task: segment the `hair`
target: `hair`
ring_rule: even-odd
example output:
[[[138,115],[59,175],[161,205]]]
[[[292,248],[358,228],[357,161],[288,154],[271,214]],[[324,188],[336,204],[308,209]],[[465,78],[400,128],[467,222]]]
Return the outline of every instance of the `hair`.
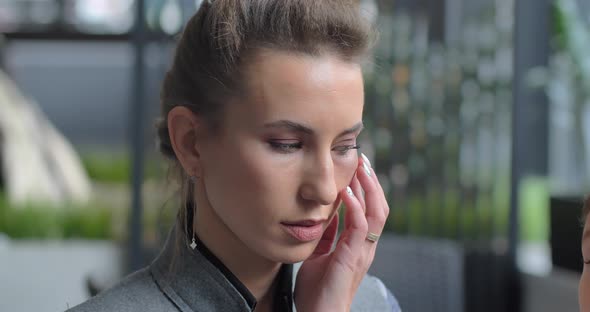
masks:
[[[204,0],[196,13],[188,22],[179,40],[171,67],[166,74],[161,91],[161,115],[157,123],[158,147],[162,154],[169,159],[181,186],[182,204],[176,219],[183,224],[185,234],[189,234],[189,222],[192,218],[191,206],[194,186],[178,162],[170,141],[167,115],[175,106],[184,106],[205,120],[212,133],[216,133],[222,121],[223,108],[233,96],[245,94],[244,67],[260,50],[265,49],[315,56],[329,53],[346,61],[360,63],[369,50],[375,34],[370,24],[361,14],[359,0]]]

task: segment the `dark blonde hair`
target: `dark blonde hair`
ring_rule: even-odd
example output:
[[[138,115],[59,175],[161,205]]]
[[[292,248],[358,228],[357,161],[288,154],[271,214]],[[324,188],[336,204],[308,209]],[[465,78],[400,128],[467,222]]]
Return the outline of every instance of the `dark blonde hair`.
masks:
[[[196,14],[189,20],[178,43],[172,65],[165,77],[161,91],[161,117],[157,123],[159,148],[163,155],[170,159],[172,167],[181,184],[182,206],[178,214],[178,220],[186,232],[192,215],[187,216],[187,207],[192,200],[192,184],[179,164],[170,142],[167,120],[168,113],[176,106],[185,106],[194,113],[204,118],[214,133],[222,120],[221,112],[230,97],[244,94],[245,90],[243,68],[261,48],[315,56],[325,53],[330,53],[346,61],[359,62],[368,50],[374,34],[372,28],[360,12],[358,0],[214,0],[203,2]]]

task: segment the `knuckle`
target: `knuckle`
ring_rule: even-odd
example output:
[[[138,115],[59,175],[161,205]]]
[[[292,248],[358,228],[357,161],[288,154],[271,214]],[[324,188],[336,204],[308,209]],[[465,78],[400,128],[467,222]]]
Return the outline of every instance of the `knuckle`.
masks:
[[[379,215],[375,216],[367,217],[367,221],[370,222],[376,226],[381,227],[383,226],[386,218],[385,217],[381,215]]]
[[[386,219],[388,217],[390,213],[390,210],[389,206],[386,205],[385,210],[384,208],[384,213]]]
[[[368,223],[366,222],[362,222],[359,226],[359,230],[362,234],[366,236],[366,234],[367,234],[369,230],[368,227]]]

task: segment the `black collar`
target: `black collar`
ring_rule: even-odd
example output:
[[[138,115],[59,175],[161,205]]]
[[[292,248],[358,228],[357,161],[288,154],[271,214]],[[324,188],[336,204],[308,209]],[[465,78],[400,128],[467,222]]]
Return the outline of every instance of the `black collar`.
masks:
[[[197,245],[195,251],[199,252],[224,275],[227,280],[231,283],[242,296],[246,301],[249,306],[253,311],[257,304],[256,299],[237,277],[211,252],[199,238],[196,234],[195,239]]]
[[[224,264],[195,236],[197,246],[194,251],[188,246],[190,242],[184,234],[179,232],[175,226],[172,230],[161,253],[151,265],[152,274],[162,290],[182,311],[195,311],[205,309],[224,311],[253,311],[256,306],[256,299],[250,292]],[[293,303],[293,264],[284,264],[279,271],[278,280],[273,302],[273,311],[292,311]]]
[[[292,292],[292,288],[293,264],[283,264],[278,274],[278,279],[273,300],[273,311],[291,311],[293,303]],[[197,235],[195,235],[195,240],[197,245],[195,249],[199,252],[221,272],[227,279],[239,292],[253,311],[257,304],[256,299],[234,274],[210,251]]]

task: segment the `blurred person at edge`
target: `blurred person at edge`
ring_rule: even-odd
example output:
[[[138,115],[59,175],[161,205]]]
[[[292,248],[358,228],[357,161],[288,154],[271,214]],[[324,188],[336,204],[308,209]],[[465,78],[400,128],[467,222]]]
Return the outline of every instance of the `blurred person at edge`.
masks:
[[[590,196],[587,196],[584,203],[583,209],[582,220],[584,224],[584,228],[583,232],[581,249],[583,258],[583,271],[580,279],[579,288],[579,304],[581,312],[590,312],[590,215]]]

